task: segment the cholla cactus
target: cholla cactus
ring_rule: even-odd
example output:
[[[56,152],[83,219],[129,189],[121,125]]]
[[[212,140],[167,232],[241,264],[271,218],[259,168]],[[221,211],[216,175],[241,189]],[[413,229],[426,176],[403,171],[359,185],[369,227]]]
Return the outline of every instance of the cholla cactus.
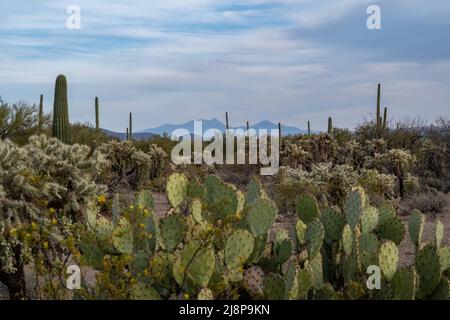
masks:
[[[109,185],[114,188],[125,185],[125,186],[130,185],[136,188],[140,186],[147,181],[160,175],[165,165],[167,156],[163,150],[156,145],[152,146],[148,153],[138,150],[131,141],[120,142],[116,141],[111,141],[98,147],[98,152],[100,153],[109,161],[111,170],[111,180]]]
[[[95,183],[95,179],[106,163],[98,153],[91,156],[89,147],[77,145],[66,145],[56,139],[43,136],[33,136],[25,147],[20,147],[8,141],[0,141],[0,280],[8,286],[11,297],[20,299],[26,296],[23,268],[25,264],[33,263],[37,274],[45,273],[50,276],[52,272],[57,273],[64,264],[64,255],[68,253],[68,246],[77,236],[74,232],[72,223],[80,218],[82,210],[88,202],[104,192],[105,188]]]
[[[399,193],[402,199],[404,198],[405,190],[405,179],[408,171],[412,169],[416,162],[416,157],[408,151],[400,149],[392,149],[387,152],[382,154],[376,155],[374,159],[374,165],[381,169],[385,169],[393,173],[397,177],[399,185]]]
[[[362,185],[369,195],[378,199],[389,198],[393,197],[395,192],[395,176],[386,174],[380,173],[376,170],[364,169],[361,174],[358,180],[361,185]]]

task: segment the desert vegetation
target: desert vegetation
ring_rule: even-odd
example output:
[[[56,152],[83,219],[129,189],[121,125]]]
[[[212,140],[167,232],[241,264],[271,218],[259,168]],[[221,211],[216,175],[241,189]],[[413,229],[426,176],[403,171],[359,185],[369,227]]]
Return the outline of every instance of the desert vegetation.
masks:
[[[0,280],[9,299],[362,299],[410,300],[415,299],[448,299],[450,294],[450,248],[448,240],[450,173],[450,119],[440,116],[433,125],[417,120],[390,121],[388,108],[381,110],[379,85],[375,118],[364,121],[353,131],[335,127],[330,116],[326,133],[316,133],[308,120],[308,134],[282,137],[280,155],[280,170],[276,176],[260,177],[258,165],[173,165],[169,158],[173,143],[167,135],[141,140],[134,139],[131,112],[125,141],[108,136],[101,128],[102,107],[98,98],[93,99],[94,124],[70,124],[66,77],[60,75],[56,80],[53,114],[44,114],[42,95],[38,106],[22,102],[13,104],[0,100]],[[66,285],[66,270],[71,264],[82,268],[82,285],[80,290],[69,290]],[[366,283],[370,266],[379,266],[381,273],[381,289],[369,289]]]

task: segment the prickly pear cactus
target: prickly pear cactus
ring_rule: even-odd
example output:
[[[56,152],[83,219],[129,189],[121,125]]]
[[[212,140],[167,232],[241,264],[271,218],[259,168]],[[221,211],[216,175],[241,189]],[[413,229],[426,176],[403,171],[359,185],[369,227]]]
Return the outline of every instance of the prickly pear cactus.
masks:
[[[274,256],[277,263],[281,265],[282,264],[286,262],[290,257],[292,253],[292,242],[289,238],[288,233],[284,230],[279,230],[276,235],[275,238],[273,245]]]
[[[306,269],[300,269],[298,272],[298,294],[297,298],[300,299],[307,299],[308,297],[308,293],[312,287],[312,274]]]
[[[321,223],[318,219],[315,219],[315,220],[308,224],[307,229],[306,240],[307,244],[308,254],[311,259],[315,257],[320,251],[324,238],[325,234],[324,229]]]
[[[417,288],[418,282],[418,276],[413,266],[409,268],[402,268],[397,271],[391,281],[391,285],[393,294],[393,300],[414,300]]]
[[[122,218],[118,223],[114,230],[112,234],[112,239],[114,247],[121,253],[128,254],[132,254],[133,250],[133,236],[132,227],[126,218]]]
[[[378,224],[380,225],[384,223],[386,221],[392,218],[394,218],[396,217],[396,213],[395,209],[389,202],[385,201],[384,201],[378,209],[379,213],[379,220]]]
[[[305,263],[305,267],[311,275],[311,283],[313,288],[317,290],[321,290],[324,284],[323,271],[322,256],[319,252],[313,259],[309,260]]]
[[[264,272],[262,268],[258,266],[252,266],[245,271],[244,278],[244,287],[253,299],[261,299],[264,295]]]
[[[347,199],[345,205],[345,213],[347,218],[347,222],[353,231],[359,222],[360,218],[362,214],[365,202],[365,194],[363,194],[361,190],[355,190],[350,193]]]
[[[198,294],[197,297],[198,300],[214,300],[214,296],[212,291],[208,288],[202,288]]]
[[[400,245],[404,237],[405,233],[405,228],[403,222],[399,218],[395,217],[396,218],[391,218],[386,220],[380,225],[379,225],[377,229],[377,233],[380,239],[393,241],[396,245]]]
[[[319,210],[317,200],[313,197],[309,195],[305,195],[300,198],[297,204],[297,212],[298,216],[305,224],[309,224],[311,222],[315,219],[319,217]]]
[[[296,232],[297,240],[300,245],[304,245],[306,243],[306,239],[307,225],[300,220],[298,220],[296,224]]]
[[[366,234],[371,232],[377,227],[379,218],[377,209],[369,206],[364,209],[361,218],[361,230],[362,234]]]
[[[160,221],[160,228],[162,241],[163,243],[161,244],[166,250],[170,252],[184,239],[187,229],[187,225],[185,220],[182,216],[173,214],[165,218]]]
[[[323,212],[321,218],[322,223],[325,231],[326,237],[333,241],[337,241],[341,238],[344,227],[346,223],[345,220],[345,216],[336,210],[330,208],[326,208]]]
[[[419,251],[417,255],[415,263],[415,267],[418,273],[419,277],[419,296],[422,298],[426,297],[431,294],[432,294],[439,284],[441,279],[441,269],[439,256],[436,248],[433,244],[428,244]]]
[[[236,216],[239,210],[239,201],[236,188],[232,186],[221,181],[218,177],[214,176],[208,176],[205,181],[206,189],[206,193],[205,198],[208,205],[209,210],[214,213],[215,219],[222,220],[232,217]]]
[[[425,216],[418,210],[414,210],[411,215],[408,226],[410,238],[416,247],[420,247],[420,245],[422,242],[422,238],[425,221]]]
[[[439,248],[441,246],[444,236],[444,226],[438,219],[436,223],[435,238],[435,243],[437,248]]]
[[[277,211],[269,201],[265,200],[256,200],[253,204],[249,210],[245,218],[253,235],[256,237],[266,235],[275,220],[277,215]]]
[[[187,268],[187,275],[194,285],[201,287],[206,287],[209,283],[214,271],[215,265],[215,258],[213,249],[210,247],[202,248],[198,250],[190,262]]]
[[[378,265],[378,254],[379,242],[377,238],[374,234],[370,233],[363,233],[359,239],[358,243],[359,245],[359,255],[361,263],[365,269],[372,265]]]
[[[443,272],[449,269],[450,267],[450,246],[445,246],[440,248],[439,249],[439,256],[440,260],[441,272]]]
[[[236,230],[229,236],[226,242],[225,249],[225,263],[229,269],[233,269],[242,267],[253,252],[254,244],[254,239],[248,231],[244,230]]]
[[[269,274],[271,275],[267,275],[264,279],[264,291],[265,295],[268,300],[282,300],[286,299],[286,286],[285,281],[280,275],[276,274]]]
[[[167,193],[168,199],[172,207],[177,207],[183,202],[187,195],[188,181],[185,175],[178,173],[174,173],[168,178],[167,183]]]
[[[345,225],[342,235],[342,242],[344,251],[347,256],[351,255],[351,254],[353,250],[353,242],[354,236],[353,238],[353,233],[350,226],[349,225]]]
[[[385,278],[389,281],[392,279],[397,270],[399,258],[398,253],[398,249],[396,245],[391,241],[385,241],[381,246],[379,250],[379,265],[382,272]]]

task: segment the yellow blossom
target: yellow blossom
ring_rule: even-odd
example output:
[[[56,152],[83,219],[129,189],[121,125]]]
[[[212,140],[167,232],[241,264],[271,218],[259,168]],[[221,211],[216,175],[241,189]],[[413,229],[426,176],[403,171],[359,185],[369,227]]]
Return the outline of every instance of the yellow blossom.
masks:
[[[97,197],[97,200],[99,204],[105,204],[106,202],[106,197],[103,195],[101,195]]]

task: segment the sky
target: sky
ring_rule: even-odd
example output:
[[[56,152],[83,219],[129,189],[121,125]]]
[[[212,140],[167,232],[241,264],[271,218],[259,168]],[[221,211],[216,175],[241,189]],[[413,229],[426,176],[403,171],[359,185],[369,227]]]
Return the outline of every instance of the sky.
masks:
[[[376,105],[376,85],[382,83],[382,106],[388,106],[390,121],[419,117],[430,122],[439,116],[450,116],[450,0],[380,0],[376,2],[363,0],[72,0],[0,0],[0,96],[8,102],[25,101],[31,103],[38,102],[41,92],[44,96],[46,111],[52,112],[54,83],[58,74],[65,74],[68,80],[70,117],[71,122],[94,122],[94,97],[100,98],[101,127],[123,132],[127,126],[128,112],[133,112],[135,131],[170,123],[181,123],[196,119],[224,118],[224,112],[228,112],[233,126],[267,120],[304,129],[309,119],[313,130],[325,130],[328,116],[333,117],[335,126],[352,128],[373,115]],[[381,8],[381,30],[368,30],[366,9],[374,3]],[[81,8],[81,29],[71,30],[65,27],[69,16],[66,11],[71,4]]]

